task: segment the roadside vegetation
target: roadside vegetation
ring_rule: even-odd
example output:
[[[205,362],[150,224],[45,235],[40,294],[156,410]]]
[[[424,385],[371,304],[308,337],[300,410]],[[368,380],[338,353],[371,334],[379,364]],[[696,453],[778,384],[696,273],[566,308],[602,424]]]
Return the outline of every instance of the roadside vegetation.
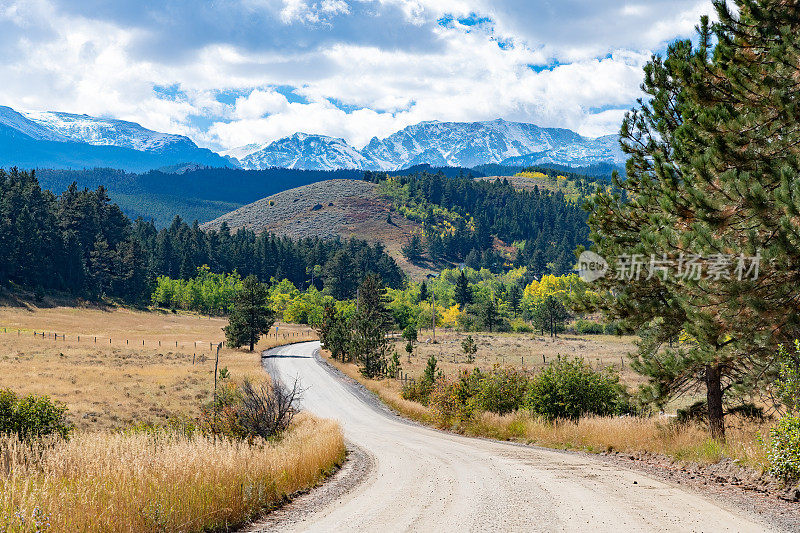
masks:
[[[14,435],[0,437],[0,527],[8,531],[195,531],[228,530],[281,503],[294,493],[319,483],[345,457],[342,433],[335,423],[301,414],[278,439],[250,442],[182,432],[176,429],[158,428],[120,432],[78,432],[69,439],[24,440]]]
[[[295,411],[290,402],[300,391],[291,386],[275,390],[260,368],[260,357],[224,346],[216,353],[227,320],[183,314],[144,312],[112,307],[84,308],[54,306],[46,296],[43,309],[21,302],[0,309],[0,370],[4,390],[0,391],[0,529],[10,531],[229,530],[281,503],[295,492],[307,489],[324,480],[344,459],[343,435],[337,424]],[[280,323],[280,333],[260,337],[258,349],[316,337],[310,329]]]

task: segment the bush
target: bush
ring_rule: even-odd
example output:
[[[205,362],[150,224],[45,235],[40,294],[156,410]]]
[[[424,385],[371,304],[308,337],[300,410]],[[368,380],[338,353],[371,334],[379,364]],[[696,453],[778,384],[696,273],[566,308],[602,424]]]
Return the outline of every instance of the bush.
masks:
[[[767,456],[770,474],[786,481],[792,481],[800,479],[800,418],[795,415],[785,415],[770,431],[770,439],[767,445]]]
[[[68,409],[62,402],[54,401],[47,396],[29,395],[20,399],[12,390],[0,390],[0,434],[15,434],[22,440],[28,440],[53,435],[63,438],[68,438],[73,428],[66,419]]]
[[[423,380],[411,380],[404,383],[401,390],[401,394],[402,398],[420,403],[427,406],[432,386],[433,385]]]
[[[522,407],[524,401],[529,380],[527,375],[517,370],[509,368],[494,368],[491,372],[481,373],[477,385],[477,391],[469,400],[470,411],[486,411],[501,414],[506,414],[514,411]]]
[[[218,387],[215,400],[203,408],[200,425],[203,433],[209,436],[224,437],[233,440],[252,440],[258,437],[265,439],[273,438],[288,428],[296,411],[293,404],[300,399],[301,391],[296,380],[291,388],[277,381],[272,383],[266,382],[255,384],[246,379],[241,386],[225,381]]]
[[[437,421],[442,425],[448,425],[458,418],[459,420],[463,404],[459,401],[458,388],[458,382],[452,379],[444,376],[440,376],[433,385],[429,393],[428,404],[436,415]]]
[[[528,323],[524,320],[519,318],[511,321],[512,331],[518,333],[532,333],[536,330]]]
[[[596,372],[581,359],[560,358],[551,363],[532,379],[524,401],[525,406],[532,412],[549,420],[562,419],[570,419],[575,420],[586,414],[605,416],[617,413],[627,408],[626,393],[619,383],[618,376],[611,372]]]
[[[605,331],[605,326],[597,322],[580,319],[575,322],[575,330],[577,334],[603,334]]]
[[[608,335],[621,335],[622,333],[617,323],[613,322],[605,325],[604,329],[604,333]]]

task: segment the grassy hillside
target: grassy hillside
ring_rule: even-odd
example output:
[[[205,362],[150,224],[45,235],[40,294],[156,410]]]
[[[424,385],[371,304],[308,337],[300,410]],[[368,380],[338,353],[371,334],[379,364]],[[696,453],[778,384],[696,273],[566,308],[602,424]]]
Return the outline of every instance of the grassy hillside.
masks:
[[[420,225],[401,216],[393,211],[391,200],[381,195],[377,184],[364,181],[336,179],[303,186],[278,193],[239,208],[203,225],[203,229],[218,229],[224,221],[233,230],[242,227],[258,232],[267,231],[275,234],[298,238],[317,236],[325,238],[340,236],[344,238],[354,237],[372,242],[381,242],[402,269],[414,278],[419,278],[434,272],[431,265],[409,263],[402,255],[401,248],[414,232],[420,230]]]

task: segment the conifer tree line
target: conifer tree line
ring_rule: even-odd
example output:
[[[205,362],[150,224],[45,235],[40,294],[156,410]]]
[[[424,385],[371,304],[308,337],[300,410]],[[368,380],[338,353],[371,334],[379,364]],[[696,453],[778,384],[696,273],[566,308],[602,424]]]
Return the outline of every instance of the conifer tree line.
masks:
[[[432,218],[431,207],[438,206],[463,216],[457,226],[446,232],[437,231],[428,223],[425,235],[414,238],[407,243],[406,251],[412,260],[426,252],[432,259],[464,262],[473,269],[486,268],[497,272],[508,266],[526,266],[538,275],[548,273],[563,274],[572,270],[575,262],[574,251],[577,245],[589,245],[589,230],[587,224],[587,215],[580,202],[567,201],[562,191],[552,192],[535,188],[531,190],[515,190],[507,180],[482,181],[463,176],[448,178],[441,174],[420,173],[416,175],[391,177],[402,190],[403,202],[411,201],[429,211],[424,216],[423,223]],[[515,244],[517,249],[510,262],[499,256],[494,250],[494,236],[508,245]],[[389,177],[384,174],[367,172],[363,179],[379,183]],[[470,216],[474,222],[474,227],[470,227],[464,220]]]
[[[110,199],[102,186],[94,190],[79,189],[73,184],[59,196],[41,188],[34,173],[12,169],[7,172],[0,169],[0,284],[11,282],[31,289],[67,291],[77,297],[93,299],[108,296],[135,303],[149,300],[154,282],[159,275],[186,279],[194,277],[204,264],[213,272],[222,273],[237,271],[243,278],[253,274],[262,281],[287,279],[299,287],[327,287],[336,298],[352,298],[359,282],[370,273],[377,274],[389,287],[400,287],[403,281],[403,273],[381,245],[353,239],[349,240],[311,238],[296,240],[244,230],[230,231],[225,225],[219,231],[203,231],[197,223],[189,224],[177,217],[168,228],[157,230],[153,223],[139,219],[132,223]]]

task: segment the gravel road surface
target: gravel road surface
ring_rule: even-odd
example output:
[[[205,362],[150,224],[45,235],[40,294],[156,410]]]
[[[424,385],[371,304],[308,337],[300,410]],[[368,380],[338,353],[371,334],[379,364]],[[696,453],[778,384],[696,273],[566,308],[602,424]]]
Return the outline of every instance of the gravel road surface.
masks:
[[[313,356],[320,343],[312,342],[277,348],[265,353],[265,368],[287,383],[297,377],[305,390],[301,406],[320,416],[339,420],[348,439],[369,455],[371,467],[356,486],[291,518],[270,525],[270,530],[299,531],[564,531],[619,532],[650,531],[770,531],[770,527],[755,516],[676,485],[582,455],[460,436],[408,423],[365,398],[364,392],[340,379]]]

